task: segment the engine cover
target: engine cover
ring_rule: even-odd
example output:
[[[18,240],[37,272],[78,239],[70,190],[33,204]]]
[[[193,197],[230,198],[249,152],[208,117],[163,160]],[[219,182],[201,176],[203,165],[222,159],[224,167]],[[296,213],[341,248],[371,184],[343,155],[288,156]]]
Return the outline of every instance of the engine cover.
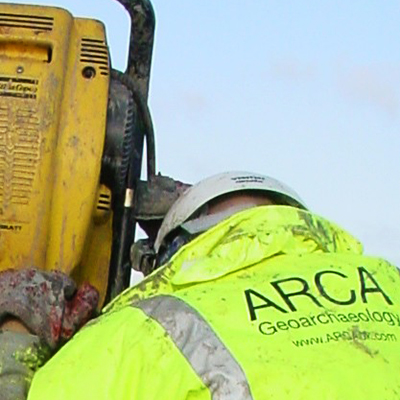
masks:
[[[111,191],[100,184],[101,162],[105,138],[110,69],[109,55],[103,24],[95,20],[76,18],[62,8],[0,4],[0,242],[0,269],[35,267],[46,270],[59,269],[71,275],[77,282],[88,281],[100,291],[102,301],[106,291],[112,239]]]

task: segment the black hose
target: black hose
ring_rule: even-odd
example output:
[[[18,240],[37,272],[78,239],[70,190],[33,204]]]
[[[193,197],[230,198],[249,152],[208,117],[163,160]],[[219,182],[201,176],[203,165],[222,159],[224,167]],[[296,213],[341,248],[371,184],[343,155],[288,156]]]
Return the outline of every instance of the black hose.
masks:
[[[131,90],[135,102],[138,108],[139,117],[143,124],[146,139],[147,159],[147,177],[150,181],[156,174],[156,162],[155,141],[153,124],[149,108],[146,100],[144,99],[139,87],[135,81],[128,75],[116,70],[112,70],[111,73],[112,78],[119,81]]]

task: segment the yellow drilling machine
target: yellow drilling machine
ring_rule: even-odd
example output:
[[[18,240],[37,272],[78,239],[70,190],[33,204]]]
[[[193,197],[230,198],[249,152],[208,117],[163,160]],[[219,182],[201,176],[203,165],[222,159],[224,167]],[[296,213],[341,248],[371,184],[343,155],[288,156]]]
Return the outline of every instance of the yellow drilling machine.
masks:
[[[89,282],[100,291],[100,306],[114,297],[129,285],[130,267],[130,249],[134,241],[136,221],[140,223],[152,241],[163,216],[171,203],[186,186],[169,178],[156,175],[154,133],[147,101],[155,22],[153,9],[148,0],[118,0],[131,16],[131,32],[127,71],[121,72],[112,69],[104,24],[95,20],[75,17],[62,8],[0,3],[0,269],[33,267],[45,270],[60,270],[71,276],[78,284],[84,281]],[[147,180],[140,181],[143,158],[147,166]],[[148,153],[143,157],[144,142]]]

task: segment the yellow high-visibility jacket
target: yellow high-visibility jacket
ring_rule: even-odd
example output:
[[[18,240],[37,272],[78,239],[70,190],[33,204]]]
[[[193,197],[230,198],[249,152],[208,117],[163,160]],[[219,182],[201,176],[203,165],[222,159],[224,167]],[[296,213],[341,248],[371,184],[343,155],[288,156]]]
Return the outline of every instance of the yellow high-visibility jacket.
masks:
[[[276,400],[345,400],[399,400],[400,393],[400,277],[396,268],[384,260],[363,256],[360,243],[339,227],[306,211],[284,206],[265,206],[244,211],[219,224],[180,249],[171,261],[135,287],[129,289],[110,305],[102,316],[83,329],[38,372],[32,383],[29,400],[159,400],[163,399]]]

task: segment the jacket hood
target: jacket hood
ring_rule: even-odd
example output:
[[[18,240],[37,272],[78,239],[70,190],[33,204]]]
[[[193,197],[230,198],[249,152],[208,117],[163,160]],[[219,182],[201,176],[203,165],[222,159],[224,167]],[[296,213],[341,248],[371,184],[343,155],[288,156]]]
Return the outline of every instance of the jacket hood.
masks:
[[[361,243],[343,229],[321,217],[315,215],[307,211],[287,206],[261,206],[244,211],[234,215],[198,237],[181,249],[171,260],[176,272],[171,280],[173,285],[185,285],[189,283],[212,280],[227,274],[278,255],[297,255],[313,253],[345,253],[362,254],[363,250]]]
[[[131,303],[153,295],[164,293],[171,293],[183,286],[213,280],[270,258],[285,255],[298,255],[314,253],[343,253],[362,254],[363,250],[361,243],[341,228],[325,219],[307,211],[288,206],[272,206],[268,205],[252,208],[235,214],[199,236],[181,248],[171,259],[168,263],[155,271],[134,287],[129,288],[119,296],[105,308],[104,312],[113,311]]]

